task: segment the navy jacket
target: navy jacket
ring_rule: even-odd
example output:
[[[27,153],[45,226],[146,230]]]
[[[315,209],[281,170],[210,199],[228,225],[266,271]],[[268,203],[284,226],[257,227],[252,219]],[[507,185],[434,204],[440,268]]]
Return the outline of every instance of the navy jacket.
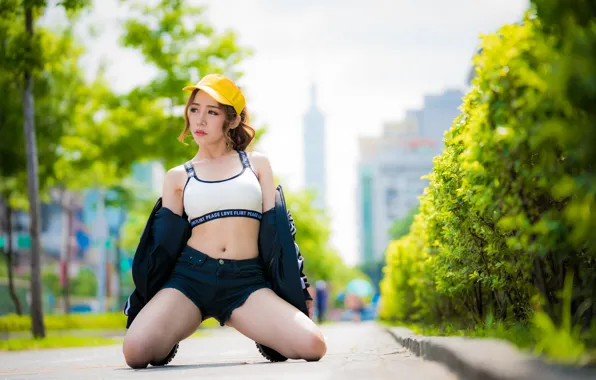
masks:
[[[129,297],[124,307],[124,314],[128,316],[126,328],[128,328],[138,313],[161,288],[170,276],[178,257],[191,235],[191,227],[186,214],[179,216],[167,208],[162,207],[162,199],[159,198],[153,208],[141,237],[133,259],[132,274],[135,289]],[[304,262],[295,239],[296,229],[291,215],[286,206],[282,187],[278,186],[276,190],[275,206],[264,213],[261,221],[258,240],[259,256],[262,260],[265,271],[275,293],[307,315],[306,300],[312,300],[307,290],[310,285],[303,273]]]

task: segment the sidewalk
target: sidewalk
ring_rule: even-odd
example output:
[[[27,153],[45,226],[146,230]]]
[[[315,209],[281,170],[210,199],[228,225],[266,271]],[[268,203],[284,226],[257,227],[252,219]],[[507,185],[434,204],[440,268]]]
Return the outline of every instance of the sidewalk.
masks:
[[[520,351],[509,342],[493,339],[479,339],[460,337],[432,337],[418,336],[408,329],[401,327],[391,327],[386,329],[396,340],[400,344],[422,358],[440,363],[444,365],[455,373],[468,380],[583,380],[596,379],[596,368],[579,368],[550,365],[539,359]]]
[[[320,362],[308,362],[301,360],[291,360],[280,363],[270,363],[260,356],[253,342],[231,328],[218,328],[206,331],[200,339],[187,339],[181,343],[179,352],[170,365],[163,367],[151,367],[141,370],[133,370],[127,367],[124,361],[120,345],[78,349],[64,349],[21,352],[0,353],[0,379],[59,379],[63,380],[86,379],[145,379],[174,380],[182,379],[257,380],[393,380],[397,379],[418,380],[457,380],[456,376],[439,364],[422,360],[397,344],[393,338],[380,326],[373,322],[327,324],[322,327],[328,344],[328,353]]]

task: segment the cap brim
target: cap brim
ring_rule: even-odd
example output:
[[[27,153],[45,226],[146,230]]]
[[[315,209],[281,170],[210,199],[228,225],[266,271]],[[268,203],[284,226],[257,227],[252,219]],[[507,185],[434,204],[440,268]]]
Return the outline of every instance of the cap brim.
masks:
[[[194,85],[192,86],[188,86],[183,88],[183,91],[194,91],[196,88],[205,92],[218,102],[222,104],[233,106],[232,103],[216,91],[211,88],[207,86],[198,86]]]

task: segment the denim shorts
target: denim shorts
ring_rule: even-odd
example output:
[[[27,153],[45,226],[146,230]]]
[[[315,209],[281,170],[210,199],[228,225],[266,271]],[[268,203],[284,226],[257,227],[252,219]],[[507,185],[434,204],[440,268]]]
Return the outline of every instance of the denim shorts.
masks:
[[[260,258],[239,260],[225,259],[215,259],[189,246],[185,246],[179,257],[171,276],[163,287],[177,289],[193,302],[200,310],[203,320],[213,317],[218,320],[222,327],[229,318],[233,311],[242,305],[254,291],[264,288],[272,289],[270,284],[265,278],[262,262]]]

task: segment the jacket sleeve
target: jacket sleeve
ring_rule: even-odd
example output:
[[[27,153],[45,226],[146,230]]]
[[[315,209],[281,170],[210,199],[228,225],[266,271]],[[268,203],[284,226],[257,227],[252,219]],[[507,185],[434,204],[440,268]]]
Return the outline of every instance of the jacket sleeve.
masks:
[[[294,240],[294,244],[296,249],[298,265],[300,274],[300,278],[304,295],[306,300],[312,300],[311,296],[307,289],[311,286],[304,272],[304,260],[300,252],[300,249],[295,239],[296,232],[297,232],[295,224],[292,216],[289,210],[287,210],[290,229],[291,234]]]
[[[174,266],[179,252],[184,246],[190,235],[190,226],[186,219],[175,214],[171,210],[162,207],[162,200],[160,197],[155,204],[143,231],[133,259],[132,270],[133,283],[136,287],[124,305],[124,314],[128,317],[126,328],[130,326],[132,322],[143,307],[155,294],[167,280],[171,271]]]
[[[188,239],[190,230],[189,222],[166,208],[161,208],[155,215],[151,228],[153,239],[148,251],[147,290],[147,295],[148,299],[152,298],[166,282],[171,272],[174,268],[178,256]]]

